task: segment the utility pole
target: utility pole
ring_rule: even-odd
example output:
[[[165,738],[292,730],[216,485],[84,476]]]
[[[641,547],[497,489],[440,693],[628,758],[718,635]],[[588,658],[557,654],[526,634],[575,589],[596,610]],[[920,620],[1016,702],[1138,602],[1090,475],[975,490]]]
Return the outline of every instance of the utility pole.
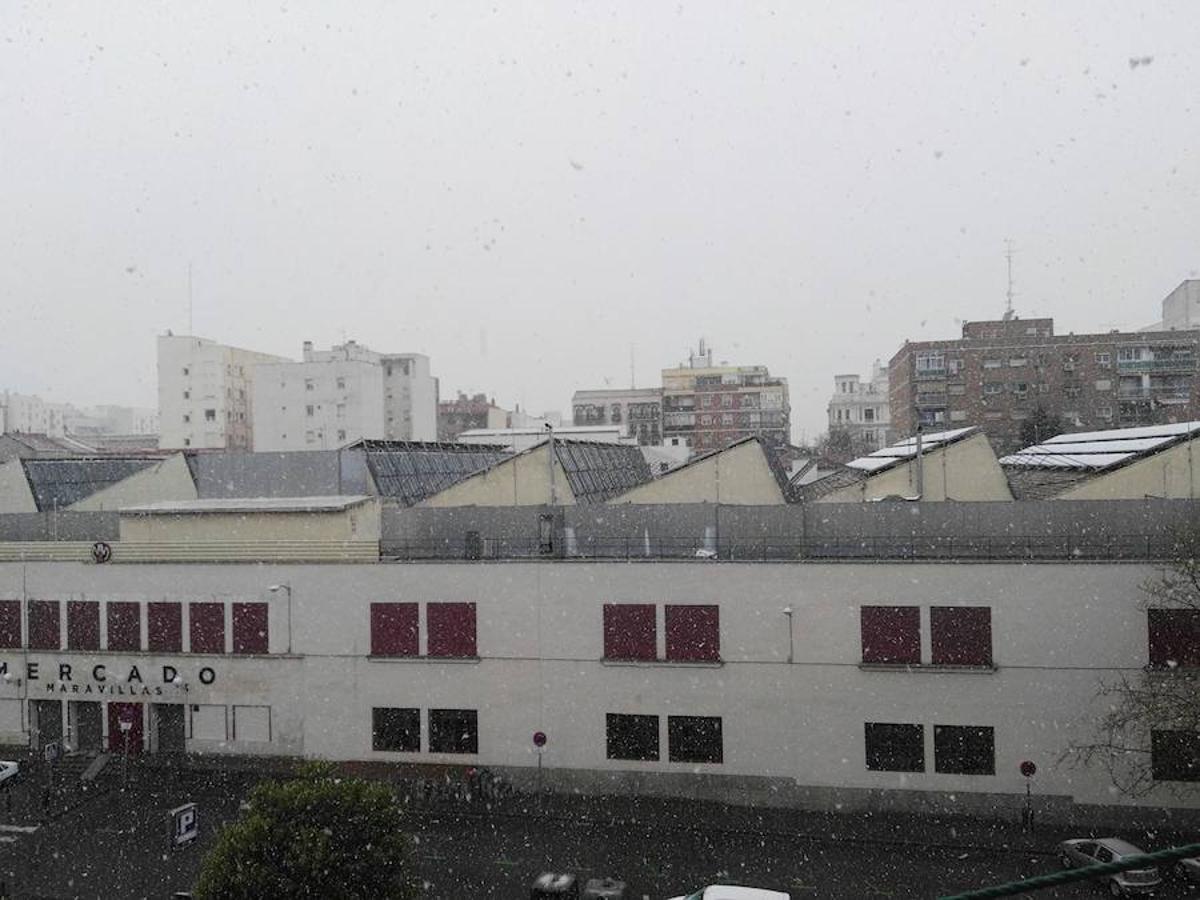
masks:
[[[1003,321],[1010,321],[1014,318],[1013,299],[1014,295],[1013,286],[1013,271],[1012,267],[1013,257],[1013,249],[1011,239],[1006,239],[1007,284],[1006,301],[1006,310],[1003,317]]]

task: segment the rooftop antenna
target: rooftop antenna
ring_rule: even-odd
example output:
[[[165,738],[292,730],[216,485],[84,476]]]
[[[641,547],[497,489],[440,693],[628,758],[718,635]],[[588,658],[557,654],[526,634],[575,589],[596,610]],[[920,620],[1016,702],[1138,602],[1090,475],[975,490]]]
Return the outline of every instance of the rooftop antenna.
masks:
[[[635,346],[632,342],[630,345],[630,376],[631,390],[636,389],[635,362]]]
[[[194,335],[193,320],[193,269],[192,262],[189,261],[187,273],[188,299],[188,332],[189,336]]]
[[[1007,282],[1006,303],[1006,309],[1003,317],[1003,321],[1010,321],[1014,319],[1013,300],[1014,295],[1013,286],[1013,273],[1012,268],[1013,256],[1012,239],[1006,239]]]

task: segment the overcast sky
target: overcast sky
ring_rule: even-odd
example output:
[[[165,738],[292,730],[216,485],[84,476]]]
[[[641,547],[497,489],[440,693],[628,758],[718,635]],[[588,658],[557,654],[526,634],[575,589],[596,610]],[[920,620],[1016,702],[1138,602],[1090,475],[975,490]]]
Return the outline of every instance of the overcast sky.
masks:
[[[188,331],[188,266],[193,265],[194,333],[228,343],[296,357],[305,338],[321,347],[352,337],[380,351],[429,353],[444,396],[484,390],[503,405],[568,410],[573,389],[629,384],[632,345],[638,386],[650,386],[703,335],[720,361],[767,365],[790,380],[796,440],[822,432],[834,373],[864,371],[908,340],[956,337],[962,319],[994,318],[1004,311],[1006,237],[1014,241],[1017,313],[1053,316],[1060,332],[1136,327],[1156,320],[1161,298],[1184,278],[1200,275],[1200,5],[1192,2],[896,3],[379,3],[0,3],[0,386],[64,402],[155,405],[155,334]]]

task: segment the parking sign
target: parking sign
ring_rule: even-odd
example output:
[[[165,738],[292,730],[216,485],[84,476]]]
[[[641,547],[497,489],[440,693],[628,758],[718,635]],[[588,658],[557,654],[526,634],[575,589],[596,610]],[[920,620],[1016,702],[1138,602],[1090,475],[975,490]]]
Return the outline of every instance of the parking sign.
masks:
[[[175,848],[187,845],[198,837],[198,812],[196,803],[188,803],[169,811],[169,815],[171,819],[171,846]]]

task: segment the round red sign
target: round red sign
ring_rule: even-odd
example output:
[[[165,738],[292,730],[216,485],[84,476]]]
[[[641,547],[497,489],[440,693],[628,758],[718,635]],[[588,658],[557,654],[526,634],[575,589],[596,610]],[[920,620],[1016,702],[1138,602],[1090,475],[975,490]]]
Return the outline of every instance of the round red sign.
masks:
[[[541,748],[545,746],[547,742],[547,737],[545,733],[541,731],[535,731],[533,735],[533,742],[536,747]]]
[[[1027,760],[1020,763],[1020,773],[1027,778],[1032,777],[1036,774],[1037,768],[1036,763]]]

